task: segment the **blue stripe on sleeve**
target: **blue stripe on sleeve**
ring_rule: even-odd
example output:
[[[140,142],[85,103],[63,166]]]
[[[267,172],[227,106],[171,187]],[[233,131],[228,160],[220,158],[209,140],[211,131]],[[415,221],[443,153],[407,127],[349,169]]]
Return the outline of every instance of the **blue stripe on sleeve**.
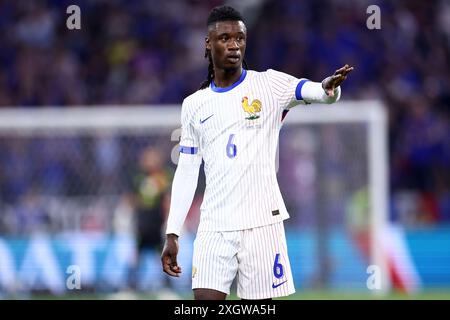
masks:
[[[181,153],[190,154],[196,154],[198,151],[198,147],[194,147],[180,146],[179,150]]]
[[[307,79],[302,79],[304,80],[299,81],[299,83],[298,83],[295,91],[295,95],[297,100],[303,100],[303,98],[301,94],[301,90],[303,86],[306,82],[311,81]]]

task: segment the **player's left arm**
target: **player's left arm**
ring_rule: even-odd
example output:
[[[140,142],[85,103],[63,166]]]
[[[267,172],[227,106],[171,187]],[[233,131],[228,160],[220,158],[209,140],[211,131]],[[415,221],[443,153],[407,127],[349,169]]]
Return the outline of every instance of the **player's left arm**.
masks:
[[[305,81],[301,88],[301,98],[307,103],[333,103],[339,100],[341,95],[341,91],[340,86],[347,77],[347,75],[355,68],[346,64],[342,67],[336,70],[333,75],[327,77],[321,82]]]

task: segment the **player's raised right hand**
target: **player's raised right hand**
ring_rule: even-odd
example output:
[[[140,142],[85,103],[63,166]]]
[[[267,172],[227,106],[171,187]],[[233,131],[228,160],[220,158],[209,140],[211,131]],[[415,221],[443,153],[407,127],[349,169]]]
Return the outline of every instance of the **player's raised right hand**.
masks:
[[[179,277],[181,273],[181,267],[177,263],[177,256],[179,248],[178,240],[178,236],[174,234],[167,234],[164,246],[161,257],[162,267],[164,272],[171,276],[175,277]]]

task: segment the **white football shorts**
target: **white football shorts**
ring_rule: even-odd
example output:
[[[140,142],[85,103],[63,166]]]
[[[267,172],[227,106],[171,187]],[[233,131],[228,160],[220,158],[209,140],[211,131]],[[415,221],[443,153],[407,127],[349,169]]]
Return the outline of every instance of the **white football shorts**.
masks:
[[[245,230],[220,232],[214,231],[198,231],[194,244],[192,276],[192,289],[201,288],[212,289],[229,294],[233,280],[237,277],[237,296],[243,299],[266,299],[290,295],[295,292],[292,274],[288,254],[283,221],[274,224]]]

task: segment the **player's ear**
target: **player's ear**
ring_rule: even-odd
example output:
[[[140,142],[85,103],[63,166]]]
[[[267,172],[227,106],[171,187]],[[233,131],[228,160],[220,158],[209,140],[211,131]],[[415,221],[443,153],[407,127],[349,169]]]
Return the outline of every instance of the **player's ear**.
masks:
[[[209,36],[205,37],[205,49],[210,51],[211,49],[211,45],[209,37],[207,37]]]

